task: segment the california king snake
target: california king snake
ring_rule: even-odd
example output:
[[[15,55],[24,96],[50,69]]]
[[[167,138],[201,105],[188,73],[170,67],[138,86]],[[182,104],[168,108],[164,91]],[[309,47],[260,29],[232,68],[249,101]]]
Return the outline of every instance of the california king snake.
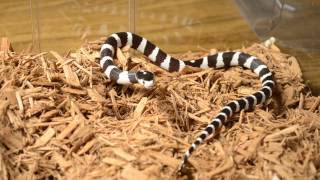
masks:
[[[203,68],[226,68],[232,66],[240,66],[251,69],[254,73],[258,75],[262,84],[262,88],[253,94],[231,102],[224,106],[221,110],[211,121],[185,153],[179,169],[183,167],[194,150],[210,135],[215,133],[216,129],[220,128],[226,121],[230,117],[235,113],[241,110],[253,109],[258,104],[265,102],[267,98],[272,97],[272,90],[275,84],[273,80],[272,74],[266,65],[256,57],[242,52],[220,52],[214,55],[207,56],[196,60],[184,61],[176,59],[167,54],[148,40],[138,35],[128,32],[118,32],[109,36],[101,48],[100,65],[107,77],[119,84],[127,84],[140,83],[146,88],[151,88],[154,84],[154,76],[152,72],[142,70],[135,72],[123,71],[114,65],[113,59],[117,49],[128,45],[132,48],[142,53],[152,61],[152,63],[170,72],[178,71],[179,72],[183,70],[186,65],[189,66]]]

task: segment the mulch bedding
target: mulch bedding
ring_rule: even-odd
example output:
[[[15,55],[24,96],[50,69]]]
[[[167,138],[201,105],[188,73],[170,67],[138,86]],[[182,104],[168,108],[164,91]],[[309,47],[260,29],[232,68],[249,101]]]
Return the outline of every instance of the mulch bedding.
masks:
[[[269,49],[260,44],[254,44],[247,48],[239,49],[262,59],[273,72],[277,83],[273,98],[251,111],[243,111],[233,116],[217,134],[209,139],[194,152],[186,169],[177,175],[176,170],[184,152],[210,120],[227,102],[252,93],[259,89],[261,85],[256,75],[249,70],[237,67],[217,70],[202,70],[190,68],[180,73],[169,73],[152,64],[144,57],[126,47],[117,53],[118,65],[124,69],[138,70],[143,69],[155,72],[157,85],[148,91],[139,85],[122,86],[110,81],[101,71],[97,58],[102,40],[88,43],[77,51],[63,56],[53,51],[36,54],[26,52],[14,53],[6,41],[2,42],[0,56],[0,80],[1,84],[0,99],[0,179],[177,179],[314,179],[320,179],[320,97],[314,97],[304,85],[301,72],[296,59],[290,55],[284,54],[273,44]],[[192,59],[216,53],[215,48],[198,53],[175,54],[175,58]]]

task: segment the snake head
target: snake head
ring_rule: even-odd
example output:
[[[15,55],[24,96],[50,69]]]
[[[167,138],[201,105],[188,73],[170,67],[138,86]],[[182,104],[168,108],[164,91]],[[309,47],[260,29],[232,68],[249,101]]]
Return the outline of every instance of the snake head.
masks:
[[[153,87],[154,83],[154,75],[153,73],[148,71],[141,70],[136,72],[136,77],[139,83],[143,85],[146,89],[148,89],[152,87]]]

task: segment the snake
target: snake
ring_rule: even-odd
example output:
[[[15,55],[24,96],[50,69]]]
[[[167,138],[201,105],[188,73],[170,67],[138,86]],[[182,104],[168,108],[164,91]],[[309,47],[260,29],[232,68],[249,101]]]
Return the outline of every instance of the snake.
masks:
[[[129,46],[145,56],[154,64],[170,72],[180,72],[187,66],[195,67],[203,69],[212,68],[216,69],[223,68],[228,68],[234,66],[239,66],[251,70],[256,74],[257,74],[262,85],[261,89],[252,94],[230,102],[221,108],[218,114],[212,118],[208,124],[189,147],[184,154],[179,167],[180,171],[185,166],[190,156],[197,148],[201,144],[211,135],[214,135],[218,129],[222,127],[228,119],[234,114],[242,110],[253,109],[257,104],[261,104],[271,97],[275,83],[273,79],[273,75],[265,63],[258,58],[247,53],[237,51],[219,52],[213,55],[206,56],[198,59],[185,61],[177,59],[166,53],[157,46],[145,38],[132,32],[118,32],[110,35],[102,45],[100,51],[100,66],[107,77],[118,84],[126,85],[138,83],[144,86],[142,87],[149,89],[153,87],[155,83],[154,76],[152,72],[144,70],[139,70],[134,72],[122,70],[114,64],[114,57],[118,48]]]

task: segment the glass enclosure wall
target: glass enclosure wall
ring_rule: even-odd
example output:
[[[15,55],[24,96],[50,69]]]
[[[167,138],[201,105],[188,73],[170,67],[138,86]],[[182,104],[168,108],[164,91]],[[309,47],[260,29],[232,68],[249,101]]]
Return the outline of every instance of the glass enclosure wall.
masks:
[[[241,17],[232,1],[228,0],[217,0],[213,1],[209,0],[193,0],[177,1],[165,0],[161,1],[153,0],[137,0],[137,14],[136,12],[137,23],[136,27],[138,33],[142,34],[153,41],[160,46],[165,48],[166,51],[173,52],[185,52],[189,50],[201,50],[213,48],[224,49],[231,49],[241,47],[245,43],[254,41],[258,41],[252,33]]]
[[[56,0],[52,1],[30,0],[17,0],[13,1],[0,1],[1,15],[2,13],[0,35],[9,37],[13,44],[15,50],[20,50],[26,47],[33,42],[35,49],[44,51],[49,50],[56,50],[60,52],[65,52],[71,49],[77,49],[86,40],[93,40],[115,31],[124,31],[128,30],[128,0],[122,0],[112,1],[114,0],[104,1],[94,0],[90,1],[78,0]]]
[[[312,0],[254,0],[256,1],[248,0],[234,0],[242,13],[247,20],[252,29],[257,35],[263,39],[273,36],[277,39],[277,44],[282,46],[283,49],[288,53],[298,57],[300,65],[303,71],[304,77],[311,86],[314,92],[320,92],[320,34],[319,36],[320,28],[320,2]]]
[[[69,50],[76,49],[84,42],[88,40],[94,40],[118,31],[128,31],[130,18],[129,8],[132,8],[128,0],[106,0],[102,1],[98,0],[56,0],[52,1],[30,0],[17,0],[13,1],[0,1],[1,15],[2,13],[0,35],[8,37],[12,41],[15,50],[19,51],[33,43],[35,49],[44,51],[51,50],[55,50],[59,52],[65,52]],[[177,1],[165,0],[161,1],[153,0],[134,0],[136,5],[135,12],[136,32],[146,37],[164,49],[169,52],[185,52],[189,50],[200,50],[212,48],[229,49],[240,48],[243,44],[257,40],[248,27],[245,22],[237,11],[236,7],[231,0],[195,0]]]
[[[0,25],[1,23],[0,30],[0,37],[8,37],[11,42],[15,42],[14,45],[15,49],[18,49],[27,48],[27,45],[30,45],[35,39],[34,35],[32,31],[33,23],[30,12],[31,9],[30,4],[28,1],[22,0],[10,1],[6,1],[2,0],[1,2],[0,0]]]

